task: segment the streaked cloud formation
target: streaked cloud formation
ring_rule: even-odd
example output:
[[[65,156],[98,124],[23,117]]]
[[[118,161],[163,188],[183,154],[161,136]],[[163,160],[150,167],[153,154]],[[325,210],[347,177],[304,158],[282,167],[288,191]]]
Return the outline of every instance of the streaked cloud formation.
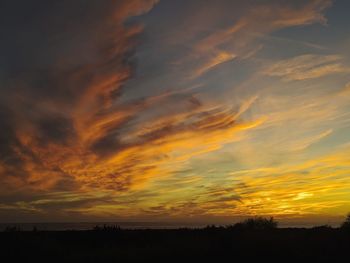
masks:
[[[272,215],[282,220],[296,222],[331,220],[346,213],[350,206],[347,199],[350,189],[347,177],[349,169],[349,106],[348,101],[349,55],[336,45],[337,39],[322,40],[325,31],[334,32],[337,21],[326,16],[338,5],[327,0],[297,1],[206,1],[128,0],[108,1],[41,1],[4,1],[0,12],[3,19],[0,29],[5,37],[0,46],[2,60],[0,64],[0,171],[0,217],[1,221],[74,220],[154,220],[155,215],[159,220],[229,222],[237,218],[254,215]],[[317,42],[306,34],[315,31]]]
[[[334,55],[315,55],[307,54],[288,59],[278,62],[267,69],[266,74],[270,76],[278,76],[288,81],[291,80],[301,80],[317,78],[331,74],[338,73],[349,73],[350,69],[342,64],[340,56]]]

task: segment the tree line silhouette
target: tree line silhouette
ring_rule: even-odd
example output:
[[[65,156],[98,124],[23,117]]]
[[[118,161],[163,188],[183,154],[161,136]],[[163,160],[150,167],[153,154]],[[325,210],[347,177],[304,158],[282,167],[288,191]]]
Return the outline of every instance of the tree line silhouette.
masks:
[[[0,235],[0,249],[2,262],[12,262],[34,260],[38,262],[144,262],[152,261],[176,262],[180,260],[207,261],[223,261],[228,258],[232,261],[263,260],[261,259],[277,260],[283,262],[302,260],[309,260],[313,262],[336,262],[348,257],[348,253],[350,246],[350,213],[341,226],[336,228],[326,225],[309,228],[278,228],[278,223],[274,218],[254,217],[235,224],[224,226],[210,225],[204,228],[154,229],[124,229],[117,225],[109,225],[95,226],[92,230],[80,231],[46,231],[35,228],[31,231],[22,231],[18,226],[6,228]]]

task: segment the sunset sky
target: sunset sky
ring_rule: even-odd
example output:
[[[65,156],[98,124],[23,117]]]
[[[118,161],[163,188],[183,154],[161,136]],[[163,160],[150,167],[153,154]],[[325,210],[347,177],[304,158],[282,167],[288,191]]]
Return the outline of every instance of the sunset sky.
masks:
[[[273,1],[203,0],[4,0],[0,5],[0,222],[107,221],[134,221],[232,223],[250,216],[273,216],[284,225],[339,223],[350,209],[350,2],[345,0],[277,0]]]

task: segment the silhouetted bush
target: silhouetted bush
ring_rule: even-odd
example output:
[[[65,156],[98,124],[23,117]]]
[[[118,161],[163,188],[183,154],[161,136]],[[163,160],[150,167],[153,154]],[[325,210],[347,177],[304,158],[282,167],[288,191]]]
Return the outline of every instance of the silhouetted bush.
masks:
[[[273,229],[277,228],[278,224],[279,223],[272,218],[274,217],[270,217],[269,219],[262,217],[253,217],[255,218],[250,218],[243,221],[234,225],[233,228],[238,229],[257,230],[264,230]]]
[[[21,230],[22,229],[18,226],[7,226],[4,230],[4,232],[20,232]]]
[[[341,224],[341,228],[344,229],[350,230],[350,213],[349,213],[346,218],[344,222]]]
[[[212,224],[210,225],[208,225],[204,228],[208,230],[211,229],[216,229],[217,228],[216,225]]]
[[[317,226],[312,227],[312,230],[318,230],[316,231],[321,230],[328,230],[332,229],[332,226],[325,224],[327,225],[323,225]]]

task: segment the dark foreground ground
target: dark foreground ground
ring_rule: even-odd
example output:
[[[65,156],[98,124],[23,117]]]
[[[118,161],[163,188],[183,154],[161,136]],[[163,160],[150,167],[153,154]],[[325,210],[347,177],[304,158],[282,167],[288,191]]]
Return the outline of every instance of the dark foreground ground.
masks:
[[[312,229],[281,229],[259,230],[241,230],[226,228],[213,228],[193,230],[188,229],[168,230],[122,230],[118,229],[110,230],[74,231],[33,231],[29,232],[13,231],[0,233],[0,242],[1,262],[129,262],[177,262],[190,260],[194,262],[210,261],[221,262],[245,262],[252,259],[262,261],[294,262],[298,260],[309,260],[313,262],[350,262],[350,232],[337,229],[323,227]]]

